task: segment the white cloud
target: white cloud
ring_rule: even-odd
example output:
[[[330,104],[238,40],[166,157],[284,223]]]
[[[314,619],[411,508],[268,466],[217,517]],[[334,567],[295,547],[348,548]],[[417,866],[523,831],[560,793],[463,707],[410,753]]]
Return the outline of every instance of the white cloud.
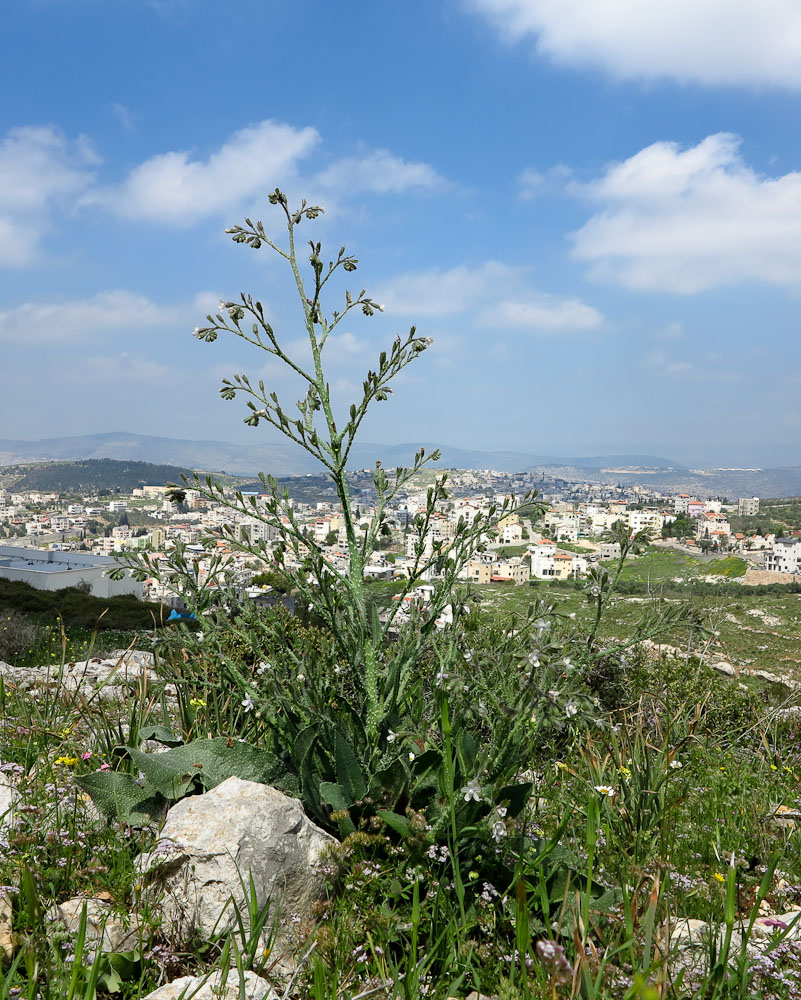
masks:
[[[362,157],[344,158],[334,162],[318,176],[317,181],[323,188],[330,189],[336,194],[363,192],[373,192],[382,194],[412,191],[434,191],[447,187],[447,182],[429,164],[421,162],[409,162],[381,148]]]
[[[71,142],[58,130],[50,126],[12,128],[0,144],[0,266],[26,266],[35,260],[42,237],[51,230],[51,215],[56,208],[70,208],[93,179],[93,168],[99,161],[87,140],[81,138]]]
[[[151,381],[168,377],[174,378],[175,370],[173,366],[164,365],[154,361],[136,357],[125,352],[115,357],[102,356],[90,357],[83,363],[82,368],[73,370],[73,374],[82,376],[86,381],[107,380],[112,379],[116,382],[122,381]]]
[[[565,165],[559,164],[542,173],[529,168],[524,169],[518,178],[519,196],[521,201],[528,201],[562,192],[572,176],[572,170]]]
[[[801,7],[796,0],[600,0],[465,0],[467,6],[489,17],[502,36],[509,42],[532,38],[538,53],[562,65],[598,68],[617,78],[649,79],[669,77],[684,82],[718,85],[773,85],[795,89],[801,86]]]
[[[84,198],[84,204],[100,204],[120,216],[186,227],[205,216],[242,207],[257,198],[261,199],[277,185],[283,188],[302,188],[308,197],[316,189],[333,197],[364,192],[391,194],[437,190],[446,186],[445,180],[427,163],[407,161],[384,150],[371,151],[362,156],[336,160],[313,178],[302,178],[301,165],[322,142],[319,133],[312,127],[297,128],[277,121],[267,120],[234,133],[219,149],[204,158],[194,158],[189,151],[171,151],[157,155],[135,167],[120,185],[96,189]]]
[[[645,358],[645,365],[650,368],[657,370],[660,374],[667,375],[684,375],[689,374],[695,371],[695,364],[686,360],[670,357],[665,351],[659,350],[652,350]]]
[[[184,332],[191,330],[199,306],[209,298],[205,292],[192,303],[169,306],[158,305],[145,297],[123,290],[104,291],[88,299],[43,303],[30,302],[0,313],[0,342],[56,342],[67,343],[87,338],[94,334],[149,328],[175,327],[177,331]]]
[[[673,142],[659,142],[647,147],[622,163],[613,164],[599,180],[576,190],[600,204],[601,210],[573,235],[573,256],[592,264],[592,276],[634,289],[689,293],[752,281],[794,286],[801,284],[801,171],[767,178],[752,170],[741,157],[738,137],[722,132],[708,137],[697,145],[684,150]]]
[[[267,120],[234,133],[218,150],[203,159],[193,159],[189,151],[173,151],[157,155],[134,168],[119,187],[95,191],[85,202],[103,204],[110,210],[123,216],[174,225],[190,225],[201,217],[235,207],[284,183],[295,174],[298,161],[307,156],[319,142],[319,133],[312,127],[297,128],[278,122]]]
[[[603,318],[598,311],[577,299],[564,299],[530,289],[525,268],[511,266],[495,261],[489,261],[477,267],[459,266],[447,271],[435,270],[401,275],[385,287],[376,298],[385,301],[387,313],[426,318],[461,316],[468,312],[474,315],[476,324],[483,327],[492,326],[528,330],[577,330],[594,328],[602,323]]]
[[[123,104],[116,102],[111,105],[112,112],[122,126],[127,131],[132,131],[134,127],[133,118],[129,109]]]
[[[602,324],[604,318],[597,310],[577,299],[561,299],[547,295],[539,295],[525,300],[510,300],[499,303],[494,309],[487,311],[479,318],[483,325],[533,331],[551,331],[586,330],[596,328]]]
[[[524,269],[510,266],[494,261],[489,261],[479,266],[473,267],[463,265],[447,270],[434,269],[400,275],[374,294],[375,299],[385,304],[387,313],[430,318],[460,314],[498,300],[499,295],[510,292],[524,282]]]

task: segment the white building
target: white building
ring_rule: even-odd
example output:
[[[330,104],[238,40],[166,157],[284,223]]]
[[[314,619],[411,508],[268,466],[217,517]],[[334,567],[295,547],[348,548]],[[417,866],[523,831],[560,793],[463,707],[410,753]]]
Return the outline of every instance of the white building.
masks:
[[[751,498],[742,498],[738,499],[738,507],[737,511],[739,516],[756,516],[759,512],[759,497],[753,497]]]
[[[116,565],[112,559],[75,552],[47,551],[25,547],[0,546],[0,577],[27,583],[37,589],[48,590],[58,590],[87,583],[91,586],[91,593],[98,597],[108,597],[126,594],[134,594],[141,598],[143,586],[127,574],[121,581],[112,580],[105,572]]]
[[[764,569],[777,572],[791,574],[801,574],[801,537],[775,538],[772,550],[764,552]]]

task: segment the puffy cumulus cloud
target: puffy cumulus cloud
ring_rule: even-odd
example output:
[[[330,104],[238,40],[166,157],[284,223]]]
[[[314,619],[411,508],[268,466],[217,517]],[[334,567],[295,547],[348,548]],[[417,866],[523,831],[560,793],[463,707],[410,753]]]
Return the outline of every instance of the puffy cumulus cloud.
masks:
[[[801,6],[794,0],[588,0],[465,0],[468,7],[489,17],[503,37],[511,42],[533,38],[537,52],[563,65],[598,68],[617,78],[640,79],[666,78],[712,85],[772,85],[797,89],[801,86]]]
[[[474,313],[476,325],[483,327],[491,326],[530,331],[553,331],[586,330],[599,326],[604,320],[597,310],[575,298],[564,299],[530,289],[525,268],[512,266],[496,261],[489,261],[479,266],[459,266],[446,271],[436,269],[402,275],[386,286],[376,297],[385,301],[387,313],[430,318],[439,318]]]
[[[320,138],[314,127],[296,128],[270,119],[235,133],[217,150],[204,159],[193,159],[188,151],[171,151],[157,155],[135,167],[119,187],[96,190],[85,199],[86,203],[102,204],[114,213],[127,217],[175,225],[190,225],[199,218],[240,204],[286,181],[294,175],[299,161],[313,150]]]
[[[67,139],[61,131],[51,126],[27,126],[10,129],[0,144],[0,266],[27,266],[37,258],[41,238],[52,229],[52,214],[57,209],[70,208],[93,180],[95,167],[99,161],[89,142],[81,137],[73,141]]]
[[[589,330],[600,326],[603,321],[602,315],[594,308],[577,299],[561,299],[548,295],[539,295],[523,300],[509,300],[500,302],[495,308],[482,314],[481,322],[485,325],[514,329],[551,332]]]
[[[444,178],[440,176],[431,165],[421,162],[409,162],[382,149],[367,154],[362,157],[351,157],[337,160],[318,176],[317,182],[323,189],[341,193],[373,192],[381,194],[440,190],[448,186]]]
[[[57,342],[63,344],[88,339],[95,335],[127,330],[173,327],[182,332],[189,330],[199,307],[208,300],[208,293],[201,293],[193,303],[167,306],[160,305],[143,296],[124,290],[102,291],[91,298],[43,303],[30,302],[0,313],[0,342]]]
[[[599,180],[575,190],[600,204],[601,210],[572,236],[574,257],[590,263],[592,276],[635,289],[687,294],[750,281],[768,282],[791,286],[801,285],[801,171],[774,177],[761,176],[743,161],[737,136],[721,133],[707,137],[697,145],[684,150],[674,142],[659,142],[647,147],[624,162],[613,164]]]
[[[84,198],[84,204],[99,204],[118,215],[176,226],[189,226],[199,218],[244,205],[278,186],[317,191],[337,197],[364,192],[391,194],[442,189],[447,184],[430,165],[420,162],[409,162],[384,150],[366,152],[363,156],[334,159],[325,170],[313,177],[303,177],[303,163],[323,140],[313,127],[298,128],[270,119],[236,132],[217,150],[205,158],[195,158],[187,151],[169,151],[155,156],[135,167],[120,185],[95,189]]]
[[[430,318],[459,314],[497,300],[499,291],[511,290],[524,281],[524,269],[510,266],[496,261],[489,261],[479,266],[458,266],[448,270],[434,269],[400,275],[380,289],[374,296],[376,300],[385,304],[387,313]]]

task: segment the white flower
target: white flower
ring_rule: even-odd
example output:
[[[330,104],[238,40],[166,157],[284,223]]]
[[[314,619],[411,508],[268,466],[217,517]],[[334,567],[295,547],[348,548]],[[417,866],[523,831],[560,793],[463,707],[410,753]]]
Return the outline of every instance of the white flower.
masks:
[[[492,836],[496,843],[499,843],[506,838],[507,834],[506,826],[502,821],[498,820],[492,825]]]
[[[565,709],[565,713],[568,718],[575,716],[578,712],[578,708],[576,704],[571,701],[566,704]]]
[[[391,744],[395,742],[398,736],[399,735],[390,729],[387,734],[386,738],[388,743]]]
[[[463,787],[461,791],[465,802],[473,801],[477,802],[481,802],[482,800],[478,783],[475,778],[469,781],[466,786]]]
[[[297,679],[298,683],[304,683],[306,679],[304,674],[300,673],[297,675]]]
[[[414,752],[409,752],[408,757],[408,758],[410,762],[415,760],[416,756]]]
[[[218,304],[218,308],[220,312],[221,312],[225,311],[228,307],[228,303],[222,300],[219,300]]]
[[[610,798],[614,798],[616,791],[613,787],[604,785],[595,785],[595,791],[601,795]]]
[[[264,675],[268,671],[272,669],[271,664],[266,661],[261,661],[259,664],[256,672],[260,676]]]
[[[507,807],[501,806],[497,808],[497,812],[498,816],[502,819],[507,816]]]
[[[682,762],[678,760],[674,760],[670,762],[669,767],[672,769],[679,769],[683,767]]]
[[[249,692],[241,702],[242,707],[246,713],[251,711],[254,707],[254,703],[252,698]]]
[[[436,675],[436,681],[438,686],[448,679],[448,675],[443,668],[441,668]]]

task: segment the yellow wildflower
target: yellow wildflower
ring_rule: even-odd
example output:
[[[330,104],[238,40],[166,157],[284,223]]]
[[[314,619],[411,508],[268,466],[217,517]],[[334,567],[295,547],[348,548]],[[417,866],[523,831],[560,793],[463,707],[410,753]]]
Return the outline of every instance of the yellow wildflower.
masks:
[[[71,767],[77,765],[80,759],[76,757],[61,756],[55,759],[55,763]]]
[[[726,876],[720,873],[716,872],[712,876],[720,883],[724,883],[726,880]]]

